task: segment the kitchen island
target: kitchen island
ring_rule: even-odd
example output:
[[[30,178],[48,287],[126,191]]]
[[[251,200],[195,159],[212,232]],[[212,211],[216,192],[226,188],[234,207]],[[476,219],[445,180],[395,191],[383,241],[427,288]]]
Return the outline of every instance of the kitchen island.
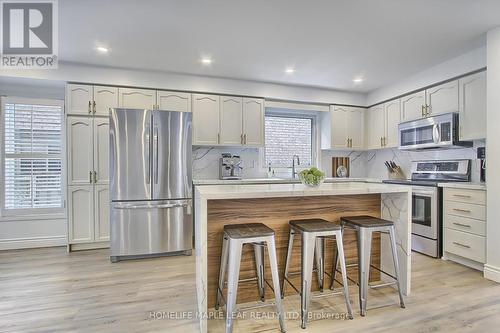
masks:
[[[194,191],[195,207],[195,242],[196,264],[197,298],[200,321],[200,332],[207,332],[207,314],[214,304],[220,256],[222,229],[225,224],[232,224],[254,222],[261,222],[275,230],[279,270],[282,275],[288,235],[288,221],[293,218],[322,218],[338,223],[341,216],[358,215],[370,215],[387,219],[395,222],[400,268],[401,287],[404,294],[408,295],[410,291],[411,261],[411,188],[406,186],[355,182],[343,182],[326,184],[313,188],[298,184],[221,185],[212,185],[196,186]],[[373,263],[377,263],[387,272],[393,272],[390,244],[386,235],[382,235],[379,242],[374,242],[373,251],[376,258]],[[255,286],[241,283],[238,290],[238,304],[258,300]],[[253,259],[249,251],[243,251],[240,279],[252,277],[255,273]],[[344,244],[347,260],[356,256],[355,236],[346,231]],[[292,271],[300,268],[300,242],[295,242]],[[333,251],[331,245],[327,249],[326,263],[331,263]],[[269,290],[266,298],[273,298]],[[294,292],[290,287],[287,295]]]

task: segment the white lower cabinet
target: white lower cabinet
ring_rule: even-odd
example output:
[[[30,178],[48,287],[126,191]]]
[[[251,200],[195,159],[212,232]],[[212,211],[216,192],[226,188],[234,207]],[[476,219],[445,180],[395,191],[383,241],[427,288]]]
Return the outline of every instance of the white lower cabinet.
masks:
[[[68,207],[69,237],[68,242],[70,245],[75,244],[109,241],[109,187],[106,185],[83,185],[79,186],[68,186]]]
[[[453,188],[443,188],[444,201],[443,206],[444,229],[443,242],[444,257],[477,269],[481,269],[486,260],[486,194],[485,190],[476,190]]]
[[[94,189],[93,185],[83,185],[79,186],[68,186],[68,205],[69,237],[69,244],[84,243],[92,242],[94,238]]]
[[[94,241],[109,241],[110,233],[109,216],[110,212],[109,189],[108,185],[96,185],[94,188]]]

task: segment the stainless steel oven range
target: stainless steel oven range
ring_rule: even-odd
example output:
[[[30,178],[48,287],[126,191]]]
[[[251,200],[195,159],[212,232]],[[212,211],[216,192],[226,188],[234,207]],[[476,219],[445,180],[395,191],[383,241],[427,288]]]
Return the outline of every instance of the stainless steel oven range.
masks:
[[[442,256],[442,190],[438,187],[438,183],[453,181],[453,182],[470,181],[470,160],[447,160],[445,161],[416,161],[412,162],[411,171],[411,179],[407,180],[385,180],[384,183],[392,183],[412,186],[412,250],[434,257],[439,258]]]

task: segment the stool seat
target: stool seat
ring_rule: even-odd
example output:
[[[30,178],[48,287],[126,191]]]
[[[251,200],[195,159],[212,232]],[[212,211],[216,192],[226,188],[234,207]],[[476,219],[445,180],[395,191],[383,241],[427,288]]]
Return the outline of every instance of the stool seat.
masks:
[[[395,224],[391,221],[386,220],[370,216],[352,216],[350,217],[342,217],[341,222],[346,225],[349,225],[364,228],[368,228],[387,227]]]
[[[289,220],[289,224],[298,229],[304,232],[312,232],[333,231],[340,230],[341,228],[340,226],[331,222],[327,221],[323,219],[299,219],[297,220]]]
[[[275,234],[274,230],[261,223],[249,223],[245,224],[225,225],[224,228],[224,232],[229,238],[238,239],[258,237],[272,236]]]

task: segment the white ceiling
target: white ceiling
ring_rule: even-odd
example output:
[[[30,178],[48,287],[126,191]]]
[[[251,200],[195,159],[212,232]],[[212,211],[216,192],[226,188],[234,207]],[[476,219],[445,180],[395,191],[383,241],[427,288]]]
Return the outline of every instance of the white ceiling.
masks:
[[[193,74],[312,86],[359,92],[368,92],[397,81],[424,69],[483,45],[486,31],[500,24],[500,0],[494,0],[301,0],[176,0],[135,0],[59,0],[60,33],[59,50],[60,60],[96,65]],[[107,55],[98,54],[94,48],[99,45],[108,47],[110,51]],[[214,63],[208,67],[200,63],[201,56],[210,56]],[[353,84],[352,79],[360,75],[366,80],[360,84]],[[291,75],[284,73],[285,68],[292,66],[297,70]]]

